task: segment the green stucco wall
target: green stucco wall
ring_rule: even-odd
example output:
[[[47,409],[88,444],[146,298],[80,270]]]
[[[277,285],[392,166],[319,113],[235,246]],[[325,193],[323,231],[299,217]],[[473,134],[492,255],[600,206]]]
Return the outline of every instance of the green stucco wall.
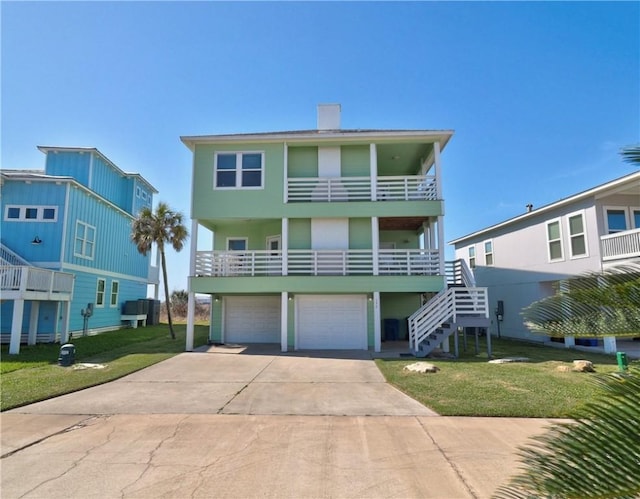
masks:
[[[371,174],[370,169],[370,147],[365,145],[349,146],[343,146],[341,148],[341,175],[345,177],[362,176],[368,176]]]
[[[318,177],[318,147],[289,147],[288,152],[288,176],[293,178]]]

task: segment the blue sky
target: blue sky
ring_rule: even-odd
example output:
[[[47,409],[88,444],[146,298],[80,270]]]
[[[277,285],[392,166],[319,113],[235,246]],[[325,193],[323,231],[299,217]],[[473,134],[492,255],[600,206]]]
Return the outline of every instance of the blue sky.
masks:
[[[191,155],[178,136],[315,128],[317,103],[341,103],[343,128],[454,129],[455,135],[443,153],[443,176],[446,207],[445,237],[447,241],[524,212],[526,203],[540,206],[634,171],[619,158],[619,148],[640,142],[640,2],[281,2],[259,3],[237,2],[1,2],[1,168],[36,169],[45,166],[37,145],[96,147],[123,170],[142,173],[160,192],[157,197],[189,217]],[[169,289],[187,288],[188,251],[169,255]]]

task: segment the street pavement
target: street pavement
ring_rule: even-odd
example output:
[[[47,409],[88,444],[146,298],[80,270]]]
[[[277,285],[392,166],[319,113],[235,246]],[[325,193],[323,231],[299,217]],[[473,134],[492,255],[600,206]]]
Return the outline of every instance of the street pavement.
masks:
[[[118,380],[0,414],[1,435],[0,490],[2,498],[273,498],[487,498],[518,469],[516,452],[531,436],[543,433],[552,421],[538,419],[441,417],[386,383],[368,352],[296,352],[282,354],[272,348],[256,346],[251,348],[208,347],[182,354]]]

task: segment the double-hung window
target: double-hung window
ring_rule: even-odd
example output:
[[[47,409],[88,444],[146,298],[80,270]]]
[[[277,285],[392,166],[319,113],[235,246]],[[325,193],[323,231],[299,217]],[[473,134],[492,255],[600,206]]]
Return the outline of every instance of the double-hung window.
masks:
[[[546,223],[547,234],[547,240],[549,261],[559,261],[564,259],[563,254],[562,237],[560,219],[550,221]]]
[[[99,307],[103,307],[104,305],[105,293],[105,287],[106,283],[105,279],[101,278],[97,278],[96,300],[96,306]]]
[[[92,260],[94,257],[96,228],[79,220],[76,223],[76,227],[74,249],[74,256],[76,256]]]
[[[485,241],[484,244],[485,261],[485,265],[490,266],[494,264],[493,245],[492,241],[491,240],[489,241]]]
[[[571,258],[575,258],[588,256],[586,234],[583,213],[568,215],[568,223],[570,244]]]
[[[473,270],[476,266],[476,259],[475,246],[472,246],[468,248],[469,263],[469,267]]]
[[[110,307],[116,307],[118,304],[119,282],[120,281],[113,280],[111,284],[111,286]]]
[[[221,152],[215,154],[214,183],[214,188],[221,189],[258,189],[263,187],[264,183],[264,154],[261,152]]]

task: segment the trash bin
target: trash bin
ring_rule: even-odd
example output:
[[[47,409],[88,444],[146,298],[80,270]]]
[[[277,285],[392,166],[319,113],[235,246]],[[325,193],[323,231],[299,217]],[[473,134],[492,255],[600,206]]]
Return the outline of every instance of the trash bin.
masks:
[[[616,354],[619,371],[626,371],[628,368],[628,363],[627,356],[625,352],[617,352]]]
[[[399,330],[399,319],[384,319],[384,326],[385,340],[390,341],[394,341],[398,340]]]
[[[59,355],[58,360],[58,364],[65,367],[74,364],[75,360],[75,346],[69,343],[61,346]]]

